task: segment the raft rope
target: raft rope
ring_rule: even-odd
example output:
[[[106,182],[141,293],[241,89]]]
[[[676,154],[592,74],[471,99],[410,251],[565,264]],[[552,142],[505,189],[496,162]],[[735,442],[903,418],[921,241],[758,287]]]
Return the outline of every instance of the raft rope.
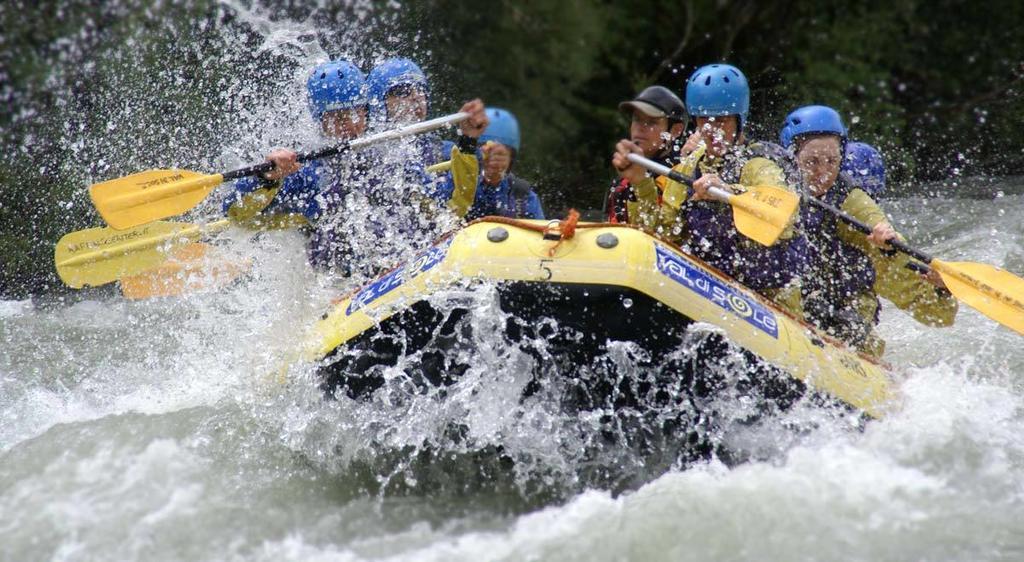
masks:
[[[555,244],[548,250],[548,255],[553,257],[564,240],[572,239],[575,235],[577,228],[589,228],[608,227],[607,223],[595,223],[579,225],[580,213],[574,208],[569,210],[567,218],[558,221],[553,220],[544,225],[531,223],[524,220],[507,217],[495,216],[484,217],[472,222],[479,222],[483,221],[503,224],[541,233],[545,239],[554,240]]]

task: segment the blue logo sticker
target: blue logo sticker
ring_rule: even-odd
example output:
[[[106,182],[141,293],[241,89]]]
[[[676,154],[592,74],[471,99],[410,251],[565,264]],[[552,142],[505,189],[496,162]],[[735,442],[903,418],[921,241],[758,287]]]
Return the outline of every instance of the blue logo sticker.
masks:
[[[449,238],[439,244],[418,255],[412,261],[402,265],[360,290],[352,299],[346,311],[347,316],[359,310],[408,281],[433,268],[438,264],[443,261],[453,238]]]
[[[724,283],[716,277],[658,244],[655,244],[657,268],[663,274],[725,310],[731,312],[757,328],[777,339],[778,335],[777,319],[771,311],[760,303]]]

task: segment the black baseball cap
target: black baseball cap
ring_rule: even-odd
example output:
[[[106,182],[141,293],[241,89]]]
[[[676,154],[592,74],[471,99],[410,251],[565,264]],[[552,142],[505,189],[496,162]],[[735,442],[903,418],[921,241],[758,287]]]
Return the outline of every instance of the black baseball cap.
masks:
[[[618,105],[621,112],[637,110],[651,117],[665,117],[672,121],[687,123],[687,115],[685,106],[678,96],[666,87],[655,85],[645,89],[632,100],[623,102]]]

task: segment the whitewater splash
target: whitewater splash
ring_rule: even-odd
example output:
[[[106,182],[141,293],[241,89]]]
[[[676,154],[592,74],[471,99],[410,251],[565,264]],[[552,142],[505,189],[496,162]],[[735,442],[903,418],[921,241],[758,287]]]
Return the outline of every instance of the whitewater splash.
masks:
[[[480,348],[481,357],[503,359],[501,368],[471,370],[442,401],[431,395],[393,393],[375,403],[324,400],[311,371],[287,385],[259,384],[260,352],[276,331],[234,307],[269,287],[254,283],[231,293],[193,297],[173,312],[156,303],[84,303],[64,309],[24,311],[4,321],[3,341],[17,345],[56,342],[46,331],[118,333],[140,347],[163,334],[178,338],[141,356],[104,349],[101,337],[69,345],[60,362],[19,348],[20,363],[3,363],[5,429],[9,421],[21,431],[5,432],[0,467],[0,514],[12,514],[0,528],[4,559],[110,557],[121,559],[447,559],[901,559],[909,555],[930,559],[1014,559],[1020,552],[1024,447],[1020,385],[980,353],[967,360],[903,369],[903,409],[859,431],[813,409],[795,409],[784,422],[815,421],[785,443],[770,434],[749,436],[769,455],[730,469],[717,462],[647,476],[635,491],[616,496],[572,481],[570,467],[585,468],[586,420],[568,420],[548,401],[521,401],[521,368],[504,348]],[[643,470],[643,459],[609,448],[605,470]],[[468,428],[464,436],[445,435],[454,420]],[[56,371],[70,375],[59,385],[51,377]],[[229,333],[220,332],[228,319],[236,323]],[[126,322],[136,334],[119,331]]]

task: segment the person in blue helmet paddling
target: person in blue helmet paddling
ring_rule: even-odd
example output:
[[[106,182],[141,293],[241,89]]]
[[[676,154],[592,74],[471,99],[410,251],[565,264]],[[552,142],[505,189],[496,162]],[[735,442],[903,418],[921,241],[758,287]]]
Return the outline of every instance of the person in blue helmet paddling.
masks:
[[[422,121],[426,119],[430,108],[430,88],[426,75],[416,63],[407,58],[391,58],[384,61],[371,70],[367,78],[369,97],[369,112],[370,128],[375,130]],[[413,137],[413,142],[420,153],[420,163],[426,167],[450,158],[450,151],[445,151],[443,141],[434,132]]]
[[[234,183],[234,191],[224,202],[224,211],[233,221],[255,228],[279,228],[310,225],[319,218],[323,210],[318,194],[321,188],[322,178],[327,170],[323,160],[312,161],[300,167],[295,152],[287,149],[275,149],[266,159],[275,163],[275,167],[261,176],[240,179]],[[363,135],[367,124],[367,101],[365,89],[365,77],[360,69],[348,61],[328,61],[314,68],[307,81],[309,110],[324,137],[338,142],[352,140]],[[343,164],[345,168],[362,168],[359,155],[346,155],[336,168]]]
[[[393,211],[396,202],[414,208],[409,211],[414,216],[398,227],[408,234],[431,227],[434,213],[442,208],[433,189],[418,178],[411,184],[379,165],[380,154],[372,149],[341,154],[298,166],[296,152],[279,148],[267,155],[276,167],[260,177],[238,182],[232,195],[225,203],[226,214],[235,221],[258,227],[314,225],[309,248],[313,264],[333,269],[356,256],[348,242],[346,223],[356,215],[343,209],[357,194],[367,201],[360,212],[366,214],[373,207],[386,207]],[[333,141],[347,141],[361,136],[366,132],[369,107],[365,78],[360,70],[348,61],[331,61],[315,67],[307,82],[310,112],[325,137]],[[453,184],[461,187],[453,192],[475,189],[478,166],[475,156],[478,138],[488,122],[481,100],[472,100],[459,109],[471,116],[459,125],[462,135],[452,152],[459,165],[452,168]],[[364,219],[378,221],[384,216],[371,216]],[[342,272],[353,270],[347,264]]]
[[[908,256],[886,250],[887,243],[898,236],[884,212],[864,189],[842,170],[848,132],[838,112],[827,106],[811,105],[796,109],[787,116],[779,138],[795,156],[805,196],[816,197],[844,211],[874,229],[866,236],[840,221],[832,213],[811,205],[802,206],[800,222],[808,241],[808,258],[801,282],[803,309],[808,321],[868,354],[881,357],[885,344],[873,331],[879,319],[880,295],[925,324],[935,326],[951,326],[957,311],[957,302],[944,287],[939,276],[921,276],[906,268]]]
[[[688,120],[684,104],[673,92],[663,86],[655,85],[644,89],[632,100],[619,103],[619,110],[630,115],[629,141],[639,147],[644,157],[670,167],[679,162],[681,146],[680,141]],[[625,177],[620,177],[613,183],[607,199],[605,209],[608,222],[637,224],[657,230],[658,205],[661,201],[666,178],[654,178],[646,173],[642,180],[635,184]],[[638,196],[638,191],[643,192],[643,196]]]
[[[708,191],[711,186],[733,192],[742,192],[746,186],[771,185],[792,189],[799,179],[795,168],[781,146],[765,142],[748,142],[746,134],[750,92],[746,77],[738,68],[727,64],[712,64],[697,69],[686,82],[686,110],[696,122],[696,131],[684,147],[681,161],[674,168],[678,173],[695,178],[691,188],[671,180],[666,181],[658,217],[659,228],[686,246],[691,253],[751,288],[767,296],[798,317],[802,315],[800,307],[799,274],[804,268],[806,241],[796,228],[788,227],[776,244],[767,247],[745,237],[736,230],[729,204],[710,198]],[[634,142],[620,141],[612,162],[622,177],[637,182],[644,178],[644,169],[628,160],[628,154],[641,152]]]
[[[449,209],[454,209],[450,198],[457,193],[472,193],[476,187],[479,165],[475,151],[457,150],[454,143],[444,141],[435,132],[428,132],[404,140],[385,156],[390,157],[390,168],[398,166],[402,170],[393,170],[387,175],[404,178],[407,182],[420,182],[433,197],[448,201]],[[425,120],[429,112],[430,88],[426,75],[416,63],[407,58],[390,58],[377,65],[367,77],[370,129],[380,130]],[[442,161],[445,165],[444,173],[438,176],[427,172],[427,168]],[[453,188],[450,192],[444,187],[450,183]]]
[[[519,123],[511,112],[500,108],[487,108],[489,125],[480,137],[482,166],[478,184],[472,192],[454,193],[450,198],[450,206],[455,214],[470,221],[485,216],[503,216],[513,218],[544,219],[545,215],[539,198],[531,185],[511,172],[521,146]],[[449,183],[446,190],[451,190],[453,186]]]

